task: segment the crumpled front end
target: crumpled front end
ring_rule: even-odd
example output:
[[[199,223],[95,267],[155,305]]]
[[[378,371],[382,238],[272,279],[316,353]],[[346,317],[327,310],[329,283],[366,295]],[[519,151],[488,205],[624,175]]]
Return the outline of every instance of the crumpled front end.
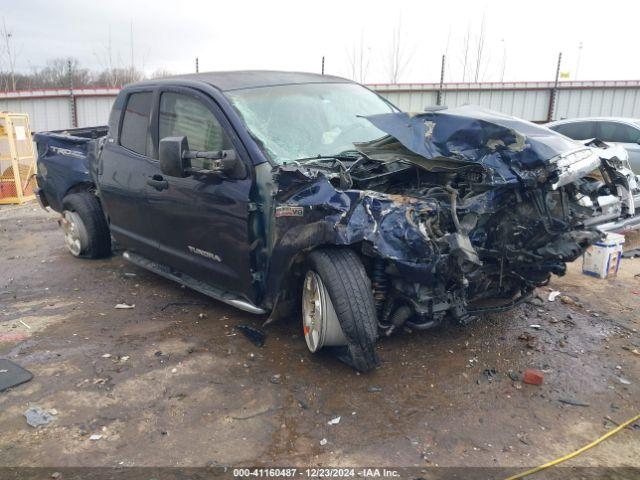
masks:
[[[275,266],[299,252],[325,245],[345,245],[358,250],[371,280],[380,328],[390,333],[404,325],[416,330],[430,328],[449,318],[464,322],[476,315],[511,308],[548,282],[551,274],[564,275],[566,263],[575,260],[604,235],[598,226],[634,212],[625,201],[623,189],[638,189],[614,156],[610,158],[599,149],[579,144],[545,128],[490,112],[462,108],[415,115],[399,113],[370,117],[371,122],[390,136],[358,146],[360,157],[335,163],[320,161],[279,168],[275,208],[275,227],[272,240]]]

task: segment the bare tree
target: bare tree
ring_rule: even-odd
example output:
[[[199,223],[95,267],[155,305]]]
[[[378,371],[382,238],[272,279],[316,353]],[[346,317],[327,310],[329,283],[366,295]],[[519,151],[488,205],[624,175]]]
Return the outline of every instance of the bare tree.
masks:
[[[125,84],[137,81],[143,78],[143,73],[135,67],[132,62],[128,67],[123,66],[123,62],[121,56],[113,52],[111,37],[111,29],[109,28],[107,44],[103,47],[103,52],[99,54],[95,54],[98,60],[103,67],[96,80],[103,85],[111,87],[119,87]],[[133,53],[133,42],[131,36],[131,56]],[[131,59],[133,62],[133,55]]]
[[[163,68],[160,68],[151,73],[150,78],[153,79],[163,78],[172,76],[174,73],[167,69]]]
[[[361,31],[359,42],[353,44],[351,51],[347,51],[347,58],[350,70],[350,78],[360,83],[365,83],[368,74],[369,62],[369,58],[368,49],[365,45],[364,38],[364,31]]]
[[[481,70],[483,63],[483,57],[485,45],[485,14],[483,13],[479,34],[477,38],[476,46],[475,73],[474,81],[478,82],[480,78]]]
[[[4,58],[5,58],[9,68],[9,78],[11,82],[10,87],[11,90],[16,90],[16,85],[15,66],[17,54],[13,42],[13,35],[7,28],[5,19],[3,17],[2,28],[0,31],[0,35],[2,36],[2,53]],[[5,89],[8,89],[9,85],[5,85]]]
[[[392,32],[392,39],[389,48],[387,60],[387,72],[390,83],[394,84],[399,82],[401,76],[405,71],[411,57],[411,55],[406,52],[403,43],[401,19],[400,17]]]
[[[467,81],[467,75],[469,59],[469,54],[471,35],[471,25],[469,22],[467,29],[463,42],[462,78],[462,81],[465,82]]]

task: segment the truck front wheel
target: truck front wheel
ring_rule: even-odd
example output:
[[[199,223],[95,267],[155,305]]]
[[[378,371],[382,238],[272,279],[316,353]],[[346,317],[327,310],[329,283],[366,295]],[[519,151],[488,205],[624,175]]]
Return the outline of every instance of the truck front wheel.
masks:
[[[302,311],[303,331],[308,348],[312,352],[316,352],[325,346],[334,349],[339,359],[360,371],[367,371],[377,367],[378,361],[375,346],[377,338],[377,327],[376,314],[370,281],[361,261],[352,250],[345,248],[323,248],[310,253],[302,289]]]
[[[77,257],[100,258],[111,255],[111,242],[109,228],[98,199],[92,194],[88,192],[68,194],[63,200],[63,206],[62,217],[59,222],[64,233],[65,243],[70,253]]]

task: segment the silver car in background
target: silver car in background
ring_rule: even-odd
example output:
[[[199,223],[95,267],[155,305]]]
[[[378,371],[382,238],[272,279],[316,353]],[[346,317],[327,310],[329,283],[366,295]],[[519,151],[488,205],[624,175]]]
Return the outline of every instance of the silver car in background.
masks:
[[[629,163],[631,168],[635,174],[640,174],[640,119],[625,118],[619,117],[587,117],[583,118],[579,118],[560,120],[548,123],[546,126],[551,129],[566,136],[576,140],[583,140],[595,138],[611,144],[622,146],[628,151]]]

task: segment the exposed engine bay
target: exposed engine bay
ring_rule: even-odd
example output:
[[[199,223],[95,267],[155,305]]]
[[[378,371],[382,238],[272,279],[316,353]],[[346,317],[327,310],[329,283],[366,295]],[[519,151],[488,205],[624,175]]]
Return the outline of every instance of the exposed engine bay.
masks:
[[[567,263],[579,258],[589,246],[603,237],[601,226],[625,218],[637,223],[635,208],[640,197],[636,178],[625,163],[625,154],[595,140],[586,146],[531,123],[471,107],[416,114],[397,113],[377,115],[367,118],[389,136],[364,144],[356,144],[356,151],[282,167],[280,175],[279,205],[310,206],[305,223],[331,229],[332,243],[359,244],[371,280],[380,327],[389,334],[403,325],[416,330],[431,328],[448,317],[463,322],[484,313],[509,309],[529,297],[535,288],[546,285],[552,274],[564,275]]]

